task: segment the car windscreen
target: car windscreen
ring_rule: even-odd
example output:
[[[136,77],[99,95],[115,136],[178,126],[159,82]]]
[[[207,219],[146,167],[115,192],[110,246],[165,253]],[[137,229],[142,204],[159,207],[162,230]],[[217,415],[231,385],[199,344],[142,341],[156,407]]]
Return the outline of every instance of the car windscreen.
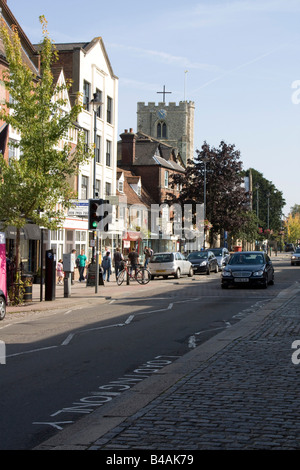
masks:
[[[193,253],[190,253],[187,258],[189,260],[193,259],[194,260],[200,259],[207,258],[208,255],[207,252],[197,252]]]
[[[211,249],[211,250],[214,254],[216,256],[222,256],[222,252],[221,248],[220,250],[215,249]]]
[[[259,265],[264,264],[264,256],[261,254],[240,254],[236,253],[238,254],[233,254],[230,259],[228,264],[231,265]]]
[[[174,256],[173,253],[168,253],[164,254],[154,254],[151,259],[150,262],[153,263],[164,263],[171,262],[174,260]]]
[[[300,253],[300,248],[298,248],[294,251],[297,253]]]

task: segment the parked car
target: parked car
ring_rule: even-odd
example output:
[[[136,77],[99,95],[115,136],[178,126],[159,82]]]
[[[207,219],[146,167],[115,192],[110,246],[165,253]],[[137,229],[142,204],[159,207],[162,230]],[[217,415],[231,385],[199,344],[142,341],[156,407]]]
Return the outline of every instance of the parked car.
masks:
[[[3,291],[1,289],[0,292],[0,320],[3,320],[6,314],[6,306],[7,302],[6,297]]]
[[[295,248],[293,244],[291,243],[286,243],[285,248],[285,252],[288,252],[295,251]]]
[[[295,252],[292,254],[291,259],[291,263],[292,267],[294,265],[300,264],[300,248],[296,248]]]
[[[213,252],[217,260],[220,271],[221,271],[228,261],[230,256],[230,254],[227,248],[211,248],[210,251]]]
[[[205,250],[199,251],[192,252],[188,255],[187,259],[192,263],[194,273],[203,273],[209,274],[213,271],[217,272],[219,271],[219,267],[217,259],[214,254],[211,250]]]
[[[240,252],[232,254],[228,262],[221,275],[221,284],[222,288],[227,288],[234,285],[248,285],[250,286],[259,285],[267,289],[268,284],[274,284],[274,269],[271,261],[268,255],[264,252],[255,251],[253,252]]]
[[[180,252],[164,252],[160,253],[156,253],[152,256],[148,265],[148,269],[150,270],[152,280],[154,277],[163,276],[165,279],[169,276],[173,276],[178,279],[179,279],[181,275],[188,275],[190,278],[193,274],[193,270],[192,265]]]

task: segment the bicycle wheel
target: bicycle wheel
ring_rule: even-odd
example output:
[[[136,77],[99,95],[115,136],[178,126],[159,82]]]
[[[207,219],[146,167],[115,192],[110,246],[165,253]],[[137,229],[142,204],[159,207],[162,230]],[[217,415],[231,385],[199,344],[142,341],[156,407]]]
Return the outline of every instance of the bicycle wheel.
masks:
[[[149,270],[145,268],[142,268],[138,270],[136,274],[136,280],[137,280],[139,284],[145,284],[149,283],[149,282],[151,278],[151,274]]]
[[[123,282],[126,276],[126,269],[124,269],[118,274],[117,281],[117,285],[120,286]]]

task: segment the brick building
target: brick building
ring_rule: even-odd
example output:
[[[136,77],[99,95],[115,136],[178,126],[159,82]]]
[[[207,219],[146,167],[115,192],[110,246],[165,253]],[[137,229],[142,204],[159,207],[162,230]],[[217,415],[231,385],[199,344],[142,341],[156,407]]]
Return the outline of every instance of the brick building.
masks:
[[[131,128],[120,135],[121,139],[118,143],[118,165],[119,169],[131,171],[133,175],[141,178],[141,182],[156,205],[162,205],[167,198],[167,193],[179,193],[179,188],[171,189],[170,182],[173,174],[176,173],[184,174],[185,169],[180,156],[172,146],[166,144],[141,132],[134,133]],[[167,207],[162,207],[159,214],[156,215],[159,219],[160,232],[162,232],[162,224],[164,224],[164,229],[169,233],[168,237],[164,236],[159,238],[151,236],[151,246],[154,251],[171,250],[178,250],[180,246],[178,237],[173,236],[172,216]],[[152,209],[150,217],[156,217]],[[152,221],[152,227],[157,224]]]

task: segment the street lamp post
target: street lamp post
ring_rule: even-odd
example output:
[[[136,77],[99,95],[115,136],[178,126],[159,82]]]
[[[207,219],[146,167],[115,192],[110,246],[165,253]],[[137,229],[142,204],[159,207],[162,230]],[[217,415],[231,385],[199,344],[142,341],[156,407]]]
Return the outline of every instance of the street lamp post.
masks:
[[[256,204],[257,220],[259,217],[259,197],[258,193],[259,195],[258,191],[260,187],[260,186],[257,182],[256,187],[256,199],[257,199]]]
[[[258,222],[259,216],[259,190],[260,186],[259,183],[256,183],[256,207],[257,223],[257,228],[259,225],[259,220]],[[257,240],[257,244],[256,248],[258,249],[259,245],[259,240]]]
[[[103,104],[98,93],[97,92],[93,94],[93,98],[90,103],[93,105],[94,119],[94,154],[93,177],[93,199],[96,199],[96,172],[97,164],[96,166],[97,160],[97,111],[99,106]],[[99,251],[98,228],[96,231],[96,241],[95,238],[95,234],[93,231],[93,239],[95,240],[95,244],[92,248],[92,261],[93,263],[95,258],[95,263],[95,293],[99,292],[98,291],[99,273]]]
[[[202,160],[204,164],[204,223],[206,219],[206,165],[209,159],[207,156],[204,156],[202,159]],[[205,230],[205,226],[204,228],[204,238],[203,247],[205,250],[205,239],[206,235]]]
[[[270,192],[268,192],[267,195],[267,228],[268,232],[267,247],[267,253],[269,253],[269,204],[270,196]]]

